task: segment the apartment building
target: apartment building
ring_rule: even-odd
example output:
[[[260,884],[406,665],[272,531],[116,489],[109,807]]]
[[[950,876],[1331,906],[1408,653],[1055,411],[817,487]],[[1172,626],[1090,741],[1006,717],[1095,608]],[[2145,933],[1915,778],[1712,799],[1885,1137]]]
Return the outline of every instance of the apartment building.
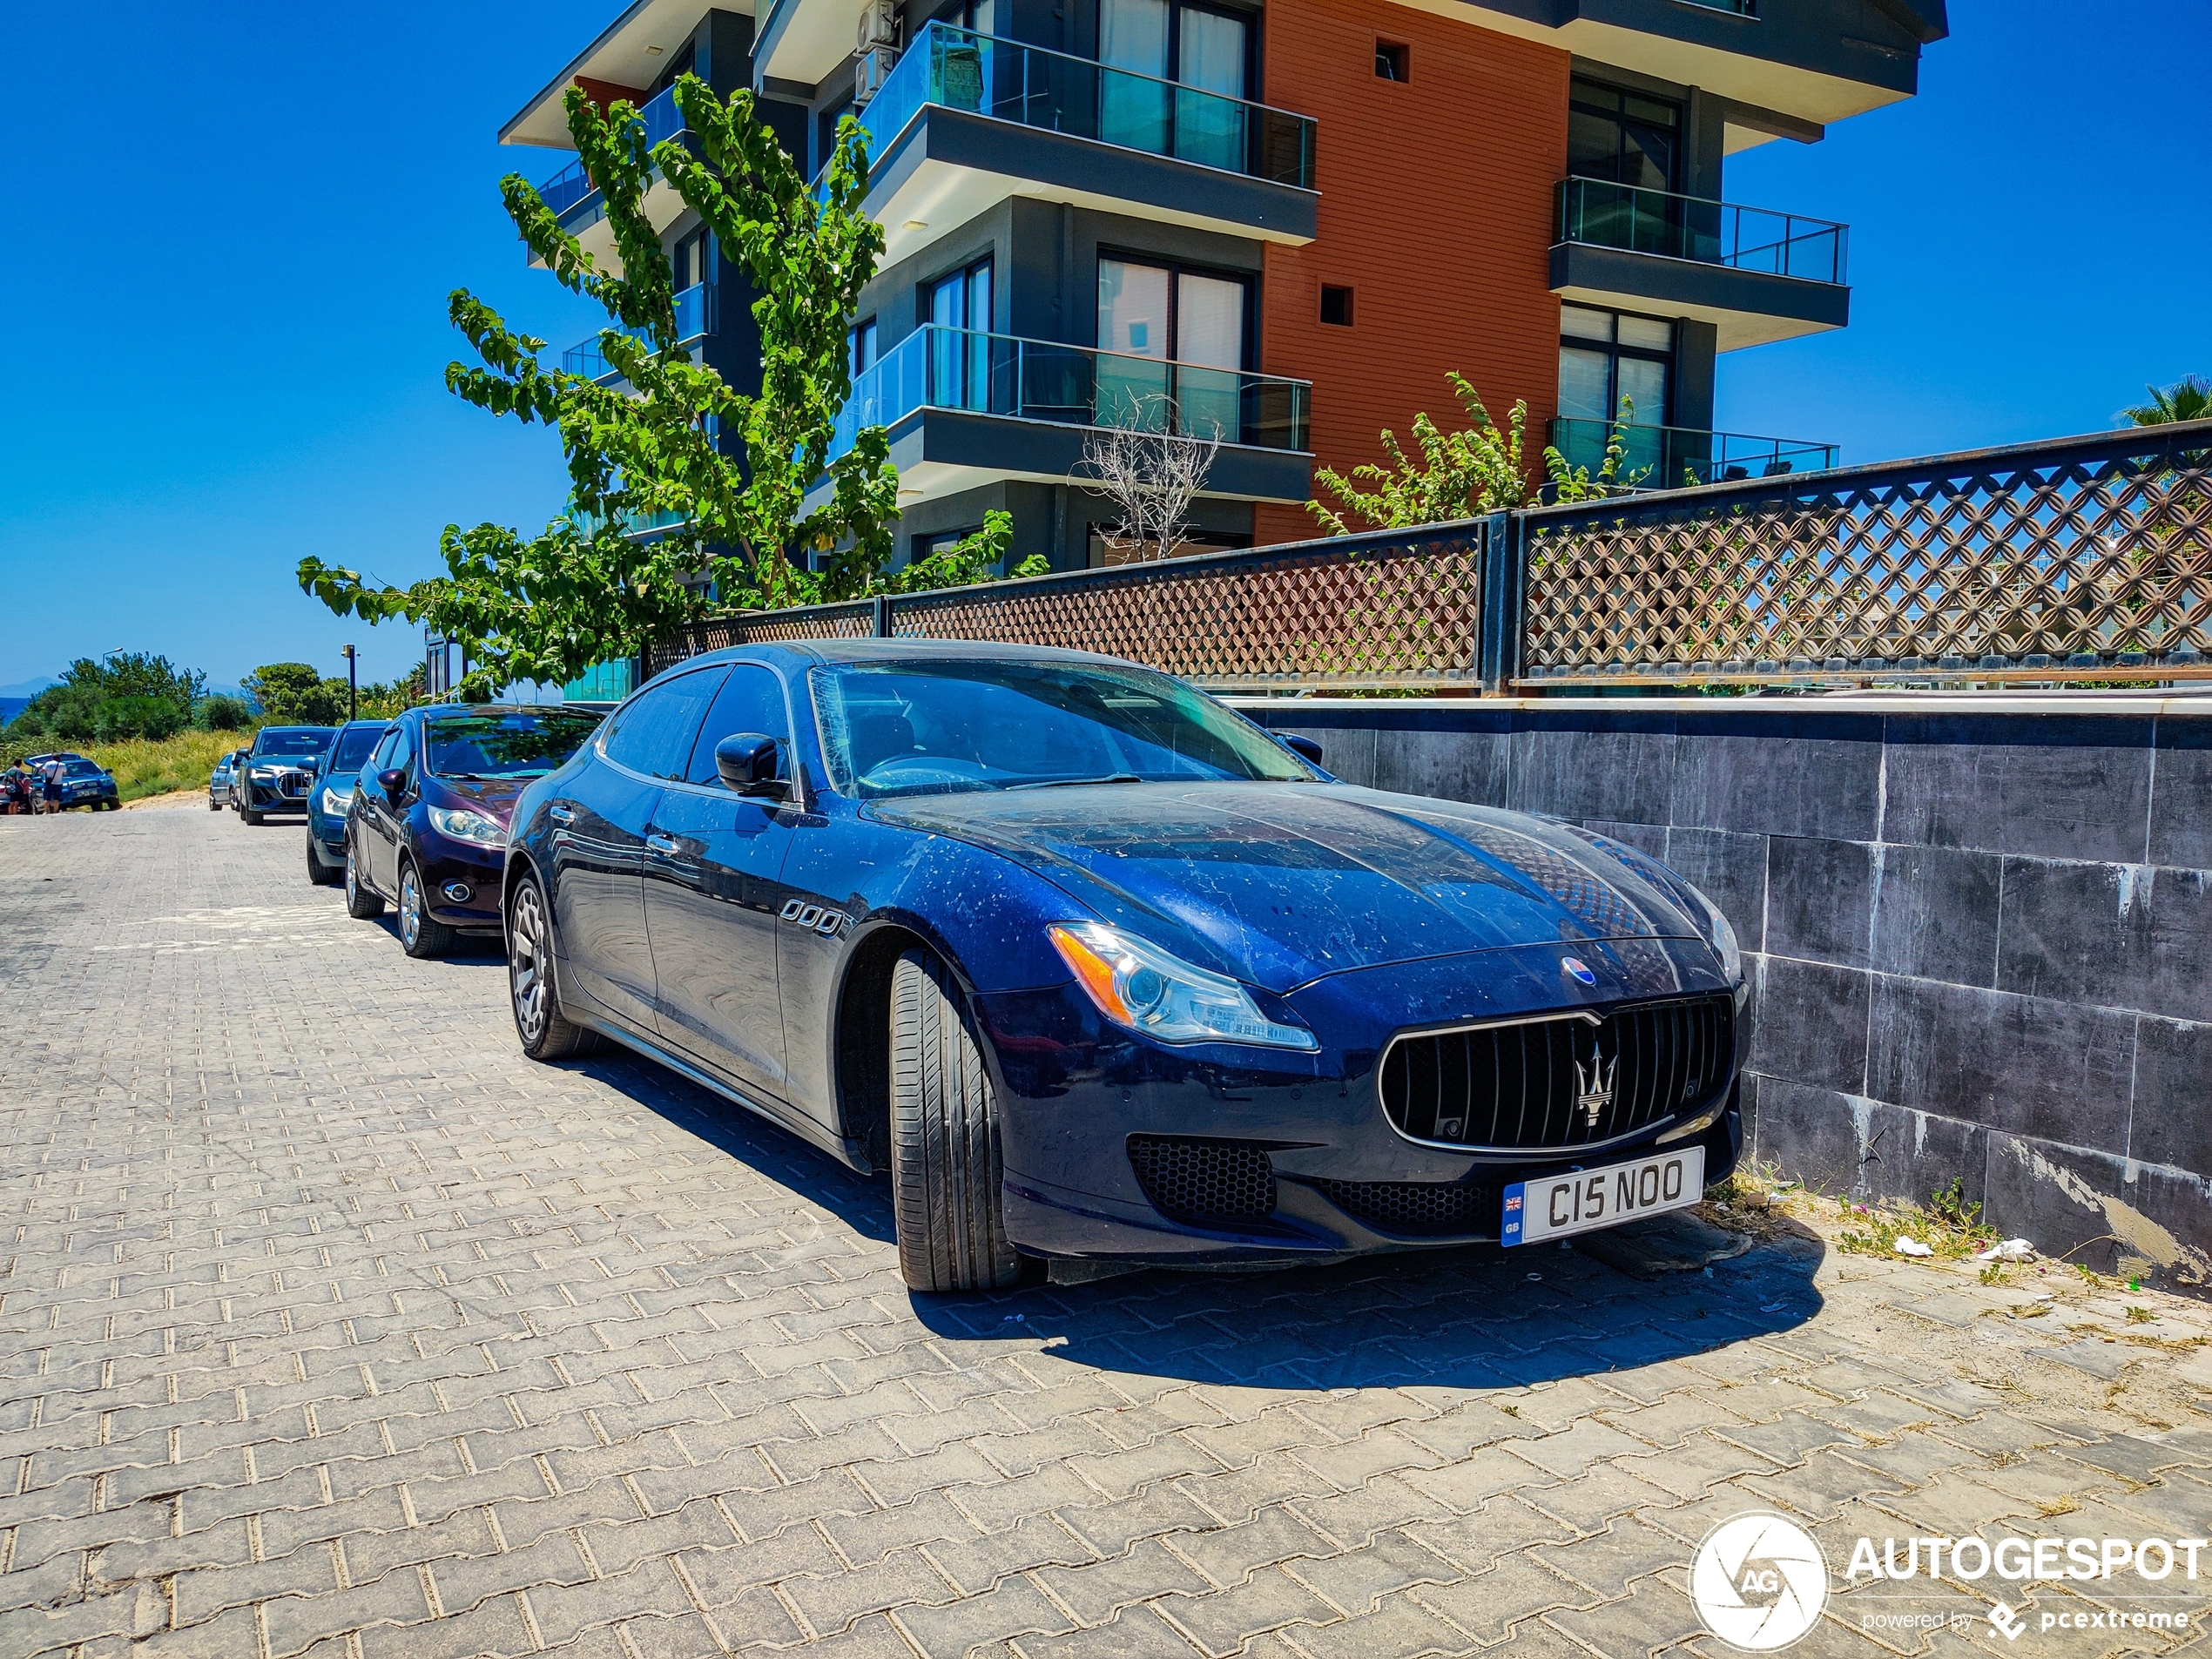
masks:
[[[838,435],[882,423],[900,472],[900,556],[919,556],[1002,507],[1014,516],[1016,558],[1042,551],[1061,570],[1115,560],[1109,507],[1072,478],[1092,428],[1166,421],[1221,442],[1194,514],[1193,548],[1264,544],[1308,536],[1311,470],[1379,459],[1379,430],[1406,431],[1415,410],[1452,414],[1446,371],[1465,373],[1501,415],[1516,397],[1529,403],[1533,434],[1595,465],[1609,413],[1631,403],[1630,465],[1656,484],[1833,465],[1835,450],[1818,441],[1713,430],[1717,355],[1848,324],[1847,227],[1814,216],[1729,201],[1726,158],[1764,142],[1817,143],[1832,123],[1913,95],[1921,48],[1947,33],[1943,0],[763,0],[757,16],[732,0],[637,0],[502,129],[505,143],[566,147],[565,89],[638,103],[655,139],[681,130],[669,87],[687,69],[724,92],[751,85],[786,145],[812,173],[825,165],[840,116],[857,113],[871,141],[870,212],[886,227],[887,253],[853,320],[854,393]],[[679,314],[695,351],[738,384],[759,371],[745,283],[664,185],[648,202],[678,269]],[[549,174],[542,192],[589,248],[610,252],[597,197],[575,165]],[[583,345],[569,366],[590,373],[597,351]]]

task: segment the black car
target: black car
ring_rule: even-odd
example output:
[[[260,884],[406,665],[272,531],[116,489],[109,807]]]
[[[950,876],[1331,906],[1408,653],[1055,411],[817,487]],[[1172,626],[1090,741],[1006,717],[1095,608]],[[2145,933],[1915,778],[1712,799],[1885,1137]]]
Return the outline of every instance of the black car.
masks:
[[[325,726],[272,725],[260,728],[244,759],[234,769],[231,789],[232,800],[245,825],[258,826],[269,813],[306,813],[308,793],[319,765],[335,738],[335,728]]]
[[[335,739],[322,758],[310,782],[307,812],[306,860],[308,880],[316,885],[336,885],[343,880],[347,816],[359,773],[379,738],[389,729],[390,722],[381,718],[351,722],[339,728]]]
[[[526,790],[516,808],[504,881],[511,998],[524,1052],[549,1060],[609,1035],[789,1128],[858,1169],[891,1170],[902,1272],[918,1290],[972,1289],[1011,1282],[1028,1258],[1211,1265],[1304,1260],[1469,1241],[1532,1244],[1695,1203],[1737,1159],[1743,968],[1730,925],[1701,894],[1641,853],[1560,821],[1338,783],[1309,741],[1278,738],[1175,678],[1109,658],[1024,648],[862,640],[741,648],[691,660],[642,687],[568,765]]]
[[[601,722],[599,714],[554,705],[437,705],[408,711],[393,722],[359,770],[344,823],[344,872],[348,914],[360,920],[381,914],[388,900],[397,904],[400,940],[408,956],[428,959],[444,954],[461,934],[496,936],[501,932],[500,885],[512,805],[526,786],[564,764]]]

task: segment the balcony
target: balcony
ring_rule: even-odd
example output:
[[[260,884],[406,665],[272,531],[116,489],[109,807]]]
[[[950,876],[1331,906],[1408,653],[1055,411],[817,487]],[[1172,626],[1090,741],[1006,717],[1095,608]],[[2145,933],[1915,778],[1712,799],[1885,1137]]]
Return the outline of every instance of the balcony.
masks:
[[[833,429],[829,455],[844,455],[864,427],[887,427],[905,497],[911,490],[931,496],[1012,475],[1064,482],[1080,459],[1085,429],[1170,415],[1182,431],[1222,441],[1207,493],[1250,499],[1303,501],[1307,495],[1309,383],[1262,374],[1109,353],[1088,347],[926,325],[909,334],[859,377]]]
[[[1314,186],[1315,122],[1310,118],[936,22],[914,42],[859,118],[869,141],[869,212],[887,227],[887,266],[930,239],[911,226],[948,230],[1016,191],[1020,193],[1285,242],[1311,240],[1318,206]]]
[[[1668,427],[1628,425],[1621,428],[1626,450],[1618,477],[1637,489],[1665,489],[1830,469],[1838,463],[1835,445]],[[1550,423],[1548,442],[1571,466],[1597,475],[1604,462],[1609,433],[1608,422],[1593,419],[1559,418]]]
[[[1716,324],[1723,351],[1842,327],[1848,321],[1849,293],[1845,275],[1848,227],[1833,222],[1586,179],[1568,179],[1556,186],[1555,244],[1551,252],[1551,287],[1575,303],[1692,318]]]
[[[677,344],[689,348],[714,332],[712,288],[704,282],[681,290],[673,296]],[[561,366],[564,373],[584,376],[604,385],[620,384],[622,377],[604,359],[598,335],[563,351]],[[637,340],[647,338],[643,328],[626,327],[621,331]]]
[[[576,236],[603,268],[619,273],[619,260],[614,252],[612,234],[604,228],[604,206],[603,194],[590,183],[580,158],[538,185],[538,194],[565,230]],[[649,147],[685,132],[685,126],[671,86],[651,99],[637,111]],[[682,203],[674,190],[661,181],[656,170],[646,193],[645,210],[658,229],[665,229],[681,212]]]

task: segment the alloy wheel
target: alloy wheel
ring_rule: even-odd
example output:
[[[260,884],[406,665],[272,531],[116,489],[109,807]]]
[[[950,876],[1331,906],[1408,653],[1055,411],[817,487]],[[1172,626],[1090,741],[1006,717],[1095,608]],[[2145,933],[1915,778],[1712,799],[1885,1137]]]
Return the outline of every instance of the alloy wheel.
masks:
[[[518,894],[513,911],[509,955],[510,987],[519,1026],[526,1042],[535,1042],[543,1027],[547,996],[545,932],[542,908],[535,884],[524,884]]]
[[[400,927],[402,941],[410,949],[415,947],[421,931],[421,902],[418,883],[413,866],[409,864],[402,867],[400,887]]]

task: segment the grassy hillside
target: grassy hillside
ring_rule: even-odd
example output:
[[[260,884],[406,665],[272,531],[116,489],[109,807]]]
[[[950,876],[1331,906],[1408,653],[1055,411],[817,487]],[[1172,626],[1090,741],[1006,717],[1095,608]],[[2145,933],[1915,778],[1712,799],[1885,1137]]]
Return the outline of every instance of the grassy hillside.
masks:
[[[184,732],[159,742],[138,739],[111,743],[66,745],[87,755],[116,775],[120,799],[126,801],[188,788],[205,789],[210,772],[222,753],[253,743],[253,732]],[[19,757],[10,753],[4,759],[10,762]]]

